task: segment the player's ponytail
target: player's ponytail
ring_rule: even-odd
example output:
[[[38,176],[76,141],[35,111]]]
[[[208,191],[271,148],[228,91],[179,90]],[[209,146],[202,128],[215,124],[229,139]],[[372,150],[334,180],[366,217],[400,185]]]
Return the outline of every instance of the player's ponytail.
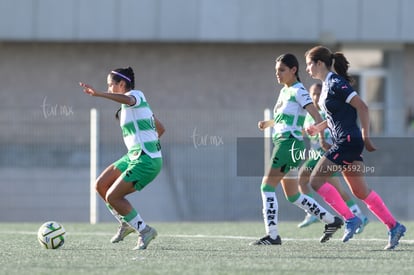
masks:
[[[331,55],[334,61],[333,67],[334,67],[335,72],[343,77],[349,82],[351,82],[352,78],[351,77],[348,73],[349,63],[346,58],[342,53],[338,52],[335,53]]]
[[[332,65],[336,73],[341,76],[345,78],[349,83],[352,79],[348,73],[349,63],[343,54],[339,52],[333,54],[328,48],[321,46],[317,46],[305,52],[305,57],[310,58],[313,62],[317,62],[319,60],[324,63],[327,69],[331,69]]]

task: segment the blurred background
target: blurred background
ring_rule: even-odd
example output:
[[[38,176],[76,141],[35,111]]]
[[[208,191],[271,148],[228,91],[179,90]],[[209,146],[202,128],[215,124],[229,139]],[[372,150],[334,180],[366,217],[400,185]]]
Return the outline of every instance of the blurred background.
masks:
[[[130,66],[135,70],[136,88],[144,92],[155,114],[164,124],[167,130],[162,139],[164,167],[157,179],[141,192],[129,197],[145,220],[152,221],[222,221],[261,220],[260,182],[263,171],[263,133],[257,130],[257,121],[262,120],[264,109],[273,107],[281,87],[274,78],[275,57],[287,52],[295,54],[301,63],[300,77],[307,87],[315,82],[305,73],[304,54],[307,49],[320,44],[327,46],[333,51],[342,51],[351,63],[350,70],[356,81],[354,87],[370,107],[372,135],[388,142],[377,152],[364,155],[367,165],[385,173],[367,177],[367,181],[383,198],[398,219],[414,220],[412,201],[414,173],[409,165],[412,160],[414,128],[414,76],[414,30],[412,26],[413,1],[409,0],[288,0],[60,0],[0,0],[0,172],[0,221],[39,221],[50,220],[88,222],[90,210],[90,110],[95,107],[99,113],[99,172],[126,152],[118,124],[114,117],[118,105],[114,102],[85,95],[77,84],[81,81],[106,90],[106,76],[111,69]],[[280,220],[301,220],[304,212],[284,200],[282,189],[278,189]],[[114,221],[99,199],[99,221]],[[240,173],[240,162],[251,164],[257,172],[250,174]],[[251,138],[261,141],[250,146],[238,146],[238,139]]]

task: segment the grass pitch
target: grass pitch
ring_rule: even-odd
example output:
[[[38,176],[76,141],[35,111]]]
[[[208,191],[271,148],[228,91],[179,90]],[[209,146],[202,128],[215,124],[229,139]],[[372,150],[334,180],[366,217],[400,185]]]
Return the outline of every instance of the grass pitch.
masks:
[[[137,234],[132,234],[119,244],[112,244],[108,241],[118,228],[114,222],[95,225],[62,222],[67,232],[65,244],[62,248],[55,250],[44,250],[37,241],[36,232],[41,223],[0,223],[0,274],[122,274],[392,274],[414,274],[414,222],[404,222],[407,228],[407,233],[401,240],[399,246],[393,251],[383,251],[387,242],[386,227],[378,222],[371,222],[362,234],[356,235],[347,244],[340,241],[344,230],[338,231],[331,240],[324,244],[318,243],[324,227],[320,222],[299,230],[294,222],[280,222],[279,229],[283,244],[279,246],[248,246],[249,242],[263,236],[264,226],[259,222],[187,223],[149,223],[158,230],[159,236],[143,251],[131,251],[136,244]]]

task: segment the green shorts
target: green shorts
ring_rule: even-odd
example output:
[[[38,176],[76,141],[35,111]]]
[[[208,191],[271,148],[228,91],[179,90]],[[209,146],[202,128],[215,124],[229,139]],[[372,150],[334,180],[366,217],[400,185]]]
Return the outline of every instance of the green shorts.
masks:
[[[313,171],[317,163],[325,153],[326,152],[322,149],[319,149],[315,151],[312,154],[308,153],[308,158],[303,165],[308,171]],[[339,176],[339,174],[340,173],[336,172],[331,176]]]
[[[305,151],[305,146],[304,141],[297,139],[291,135],[288,137],[281,137],[273,140],[274,146],[272,157],[272,168],[280,168],[280,172],[287,173],[292,169],[299,167],[304,160],[303,155]]]
[[[311,170],[315,167],[320,158],[324,155],[325,152],[321,149],[314,150],[312,149],[308,151],[308,158],[305,162],[303,166],[308,169]],[[310,152],[315,152],[311,154]]]
[[[132,182],[135,189],[139,191],[141,190],[152,181],[154,180],[161,170],[162,166],[162,158],[152,158],[139,149],[131,149],[129,152],[117,161],[112,164],[122,172],[121,177],[126,182]]]

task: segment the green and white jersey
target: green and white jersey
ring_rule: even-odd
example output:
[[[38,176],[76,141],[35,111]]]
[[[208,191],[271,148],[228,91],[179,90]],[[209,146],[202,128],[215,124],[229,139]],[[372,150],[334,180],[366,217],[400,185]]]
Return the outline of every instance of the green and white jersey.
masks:
[[[308,135],[308,137],[310,141],[310,145],[313,150],[322,150],[322,148],[319,142],[319,135],[316,135],[312,136]],[[315,122],[311,115],[309,114],[307,114],[305,118],[304,127],[305,128],[306,128],[314,124]],[[324,133],[325,141],[331,144],[332,143],[329,128],[324,129]],[[322,120],[325,120],[326,118],[325,112],[321,111],[319,111],[320,114],[322,118]]]
[[[128,150],[140,148],[148,155],[152,158],[157,158],[162,157],[161,152],[161,148],[157,131],[156,130],[155,122],[153,113],[143,93],[138,90],[131,90],[124,95],[133,95],[136,99],[135,105],[131,106],[124,104],[121,105],[120,120],[120,124],[122,131],[124,142]]]
[[[304,108],[309,104],[312,104],[312,100],[308,92],[305,88],[302,83],[296,82],[295,84],[289,87],[283,87],[280,92],[277,102],[274,108],[274,123],[273,140],[280,137],[287,133],[292,135],[299,140],[303,140],[302,130],[305,118],[307,112]]]

